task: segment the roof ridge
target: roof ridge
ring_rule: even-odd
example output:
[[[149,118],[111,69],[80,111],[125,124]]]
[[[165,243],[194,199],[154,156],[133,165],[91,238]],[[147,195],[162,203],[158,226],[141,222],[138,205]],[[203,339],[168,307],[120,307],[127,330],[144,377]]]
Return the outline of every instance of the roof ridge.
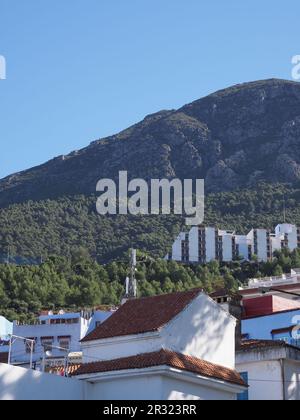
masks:
[[[110,338],[130,336],[158,331],[165,326],[178,315],[198,296],[204,291],[200,288],[196,288],[182,292],[177,292],[138,299],[129,300],[123,305],[97,328],[81,340],[83,342],[93,341]]]

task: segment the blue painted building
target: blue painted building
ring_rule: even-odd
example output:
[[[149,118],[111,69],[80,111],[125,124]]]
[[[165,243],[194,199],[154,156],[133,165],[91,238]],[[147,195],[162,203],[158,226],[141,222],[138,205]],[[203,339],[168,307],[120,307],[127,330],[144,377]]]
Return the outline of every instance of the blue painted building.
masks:
[[[291,345],[300,347],[300,309],[293,309],[262,316],[258,316],[246,319],[242,321],[242,332],[244,339],[271,340],[282,340]]]

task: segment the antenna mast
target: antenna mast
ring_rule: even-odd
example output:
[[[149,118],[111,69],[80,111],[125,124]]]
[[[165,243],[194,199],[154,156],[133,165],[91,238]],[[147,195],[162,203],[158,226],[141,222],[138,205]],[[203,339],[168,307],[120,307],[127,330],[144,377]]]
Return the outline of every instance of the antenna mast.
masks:
[[[135,275],[136,271],[137,261],[137,253],[135,249],[131,249],[130,252],[130,277],[126,277],[126,291],[125,296],[123,300],[123,302],[129,299],[136,299],[137,297],[137,283]]]

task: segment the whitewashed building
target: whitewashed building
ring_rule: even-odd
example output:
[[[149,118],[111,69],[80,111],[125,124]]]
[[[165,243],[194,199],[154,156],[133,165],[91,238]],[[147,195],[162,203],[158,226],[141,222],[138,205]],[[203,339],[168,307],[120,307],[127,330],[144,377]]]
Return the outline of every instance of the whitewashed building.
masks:
[[[300,400],[300,349],[289,345],[282,341],[251,340],[243,342],[236,355],[236,368],[249,386],[248,390],[239,396],[239,400],[270,400],[274,401],[295,400]]]
[[[81,351],[80,341],[87,334],[102,323],[110,316],[112,312],[97,311],[93,313],[83,311],[76,313],[66,313],[54,314],[50,312],[46,315],[42,315],[32,324],[21,324],[17,322],[13,322],[13,332],[14,336],[21,337],[20,339],[13,339],[13,343],[11,349],[11,363],[18,366],[29,366],[31,355],[31,342],[26,340],[34,340],[32,361],[35,367],[40,366],[45,355],[45,351],[51,351],[52,356],[47,359],[48,366],[62,365],[67,355],[71,353],[77,353]]]
[[[172,247],[172,253],[165,258],[184,263],[198,263],[202,264],[217,260],[223,262],[229,262],[238,259],[249,261],[255,256],[261,262],[265,262],[271,260],[275,251],[285,249],[289,249],[292,251],[300,247],[300,230],[297,226],[289,224],[280,224],[275,229],[275,234],[266,229],[253,229],[246,235],[239,235],[234,232],[230,232],[212,227],[198,226],[192,228],[189,232],[181,233],[177,238]]]
[[[91,385],[87,399],[122,400],[194,400],[236,400],[238,395],[246,390],[245,384],[240,376],[235,370],[235,337],[236,319],[201,291],[192,291],[127,301],[120,309],[94,331],[82,340],[83,364],[75,374],[78,379]]]

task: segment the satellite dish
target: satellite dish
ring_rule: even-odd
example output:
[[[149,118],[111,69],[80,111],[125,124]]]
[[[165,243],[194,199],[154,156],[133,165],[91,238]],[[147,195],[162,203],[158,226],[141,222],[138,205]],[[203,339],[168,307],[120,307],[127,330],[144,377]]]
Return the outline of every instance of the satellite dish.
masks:
[[[48,351],[45,352],[45,355],[48,357],[52,357],[52,352],[48,350]]]

